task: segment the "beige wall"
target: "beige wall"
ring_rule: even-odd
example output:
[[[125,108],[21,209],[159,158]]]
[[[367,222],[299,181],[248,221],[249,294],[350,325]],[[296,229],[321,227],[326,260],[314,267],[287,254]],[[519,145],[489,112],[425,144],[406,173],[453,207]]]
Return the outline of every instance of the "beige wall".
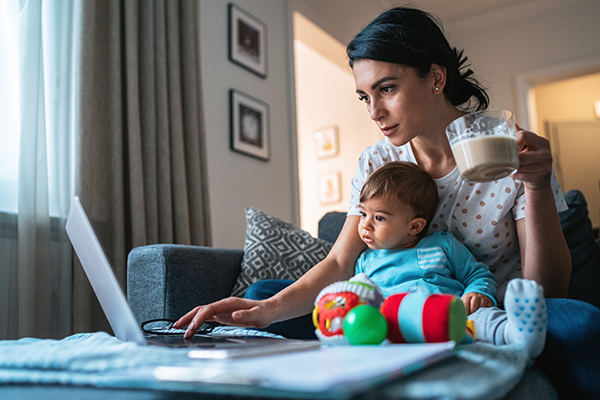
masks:
[[[535,101],[537,117],[537,126],[540,127],[540,134],[545,121],[551,121],[555,122],[568,120],[573,121],[587,121],[596,119],[594,112],[594,103],[600,100],[600,73],[597,73],[536,86],[532,90]]]
[[[358,158],[362,150],[371,145],[381,138],[380,132],[370,119],[363,103],[358,102],[353,78],[348,67],[337,65],[304,43],[298,40],[295,44],[296,76],[296,91],[300,187],[301,227],[316,236],[318,221],[329,210],[346,211],[350,200],[351,179],[355,172]],[[316,153],[314,133],[322,128],[336,126],[338,131],[339,153],[331,158],[319,158]],[[319,189],[319,178],[322,174],[338,172],[341,176],[341,196],[337,203],[322,205]],[[338,51],[344,54],[344,49],[340,43]]]
[[[600,100],[600,73],[584,76],[537,86],[531,91],[536,107],[538,126],[544,127],[544,135],[549,138],[552,146],[555,170],[560,184],[563,191],[574,189],[580,190],[586,198],[588,204],[589,216],[595,229],[600,226],[600,120],[594,114],[594,103]],[[545,132],[547,127],[551,132]]]

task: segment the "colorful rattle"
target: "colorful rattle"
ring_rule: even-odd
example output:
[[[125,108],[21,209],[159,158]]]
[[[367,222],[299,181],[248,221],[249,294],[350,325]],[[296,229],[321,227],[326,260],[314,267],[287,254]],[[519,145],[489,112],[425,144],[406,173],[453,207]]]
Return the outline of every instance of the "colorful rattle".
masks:
[[[452,340],[458,343],[466,343],[472,341],[475,336],[474,327],[467,322],[467,312],[461,300],[457,296],[446,294],[433,294],[423,290],[393,295],[384,300],[380,290],[365,274],[360,274],[347,281],[342,281],[331,284],[321,291],[316,300],[313,312],[313,322],[316,329],[315,333],[320,340],[329,345],[342,345],[379,344],[387,338],[392,343],[424,343],[443,342]]]
[[[316,329],[315,333],[321,341],[330,345],[369,344],[379,344],[384,340],[387,333],[387,323],[378,310],[384,298],[378,287],[364,274],[359,274],[347,281],[336,282],[323,289],[316,298],[313,313],[313,323]]]

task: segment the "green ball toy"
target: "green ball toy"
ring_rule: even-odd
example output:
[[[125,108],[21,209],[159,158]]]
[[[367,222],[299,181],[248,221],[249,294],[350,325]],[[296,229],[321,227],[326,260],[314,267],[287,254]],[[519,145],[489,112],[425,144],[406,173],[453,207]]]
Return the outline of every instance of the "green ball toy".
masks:
[[[363,304],[351,309],[344,318],[343,327],[344,334],[349,343],[353,345],[378,345],[387,337],[388,326],[386,320],[376,307]]]

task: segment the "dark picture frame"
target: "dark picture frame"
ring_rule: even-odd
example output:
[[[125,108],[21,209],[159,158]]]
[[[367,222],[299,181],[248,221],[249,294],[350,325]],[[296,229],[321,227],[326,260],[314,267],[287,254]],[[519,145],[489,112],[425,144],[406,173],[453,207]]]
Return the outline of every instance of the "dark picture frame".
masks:
[[[268,161],[270,157],[269,118],[269,108],[268,104],[264,102],[237,90],[231,88],[230,93],[230,142],[232,150],[241,153],[257,158],[264,161]]]
[[[234,4],[229,3],[229,60],[243,67],[264,79],[267,75],[267,49],[266,42],[267,26],[261,21]]]

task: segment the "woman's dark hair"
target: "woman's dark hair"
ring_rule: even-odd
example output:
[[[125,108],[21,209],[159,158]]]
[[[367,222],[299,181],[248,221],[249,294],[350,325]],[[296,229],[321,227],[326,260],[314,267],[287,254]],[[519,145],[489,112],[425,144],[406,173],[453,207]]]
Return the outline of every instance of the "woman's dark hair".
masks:
[[[467,57],[460,51],[450,46],[442,31],[441,26],[432,15],[422,10],[405,7],[395,7],[384,12],[365,27],[347,46],[347,52],[351,68],[359,60],[366,59],[399,64],[414,68],[423,79],[429,72],[432,64],[436,64],[446,68],[446,84],[444,90],[446,96],[452,104],[466,111],[487,109],[489,102],[489,97],[484,88],[471,76],[473,72],[467,63]]]

